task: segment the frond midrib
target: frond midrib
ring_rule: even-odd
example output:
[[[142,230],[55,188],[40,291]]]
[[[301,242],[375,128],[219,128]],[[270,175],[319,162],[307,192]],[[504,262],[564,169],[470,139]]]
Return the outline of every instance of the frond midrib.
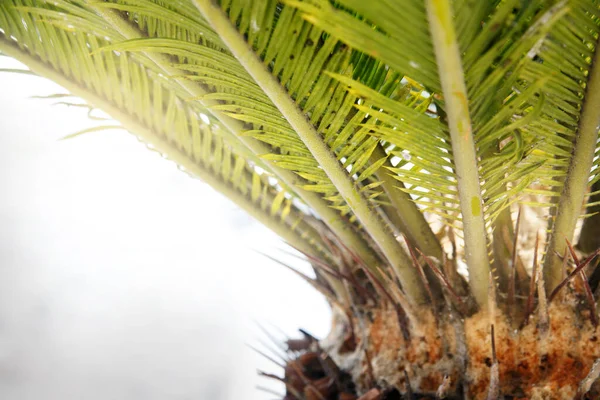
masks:
[[[218,5],[209,0],[193,0],[195,5],[228,47],[230,51],[244,67],[273,102],[297,133],[366,230],[380,248],[391,265],[400,275],[403,287],[409,297],[416,303],[422,303],[425,299],[420,279],[407,254],[363,196],[356,188],[351,178],[323,140],[321,136],[298,108],[289,95],[249,46]]]
[[[576,224],[582,213],[585,195],[590,185],[590,175],[598,142],[598,132],[600,121],[600,38],[596,43],[595,53],[589,73],[575,140],[574,147],[558,204],[544,262],[544,278],[547,292],[551,292],[562,280],[562,261],[559,257],[565,254],[567,247],[567,241],[573,242]]]
[[[427,0],[428,19],[436,56],[450,135],[456,171],[458,193],[461,211],[466,251],[465,252],[469,274],[469,282],[472,292],[480,307],[485,307],[488,301],[488,281],[490,269],[487,247],[487,234],[485,225],[477,157],[473,134],[464,74],[452,18],[452,8],[449,0]]]

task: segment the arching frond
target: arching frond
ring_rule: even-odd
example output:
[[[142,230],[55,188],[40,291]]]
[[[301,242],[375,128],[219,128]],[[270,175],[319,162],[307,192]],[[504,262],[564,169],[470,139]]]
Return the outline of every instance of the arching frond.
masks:
[[[357,71],[350,64],[351,51],[331,36],[324,35],[322,30],[305,22],[294,8],[279,5],[275,2],[258,2],[251,5],[247,2],[233,2],[220,6],[204,1],[194,1],[195,4],[241,65],[264,92],[273,106],[272,111],[283,116],[290,129],[286,130],[278,124],[269,124],[267,128],[276,129],[281,137],[295,132],[307,150],[297,155],[286,149],[282,149],[289,167],[300,173],[309,172],[304,178],[317,178],[309,188],[324,194],[328,199],[343,202],[333,206],[351,211],[391,264],[402,277],[404,288],[413,300],[419,302],[423,300],[420,280],[405,252],[374,210],[372,201],[357,189],[356,178],[368,178],[360,171],[365,167],[375,143],[368,145],[369,137],[355,125],[358,119],[353,108],[356,98],[347,93],[343,87],[321,71],[330,70],[343,74],[355,75]],[[334,139],[341,134],[345,139],[336,143]],[[262,48],[261,44],[269,42],[268,48]],[[246,93],[238,95],[249,101]],[[268,103],[264,99],[258,99],[262,105]],[[342,164],[352,159],[351,166]],[[236,103],[236,109],[245,110]],[[341,155],[350,152],[346,158]]]
[[[372,252],[342,217],[347,216],[352,222],[355,218],[352,211],[324,171],[296,134],[294,129],[235,58],[231,57],[218,40],[212,42],[206,39],[215,36],[209,32],[203,33],[201,25],[196,25],[196,32],[202,33],[200,42],[180,39],[194,37],[186,33],[188,26],[177,22],[183,19],[195,18],[196,14],[184,4],[170,5],[179,18],[157,21],[154,10],[157,6],[148,1],[124,1],[117,5],[106,3],[102,7],[127,11],[128,16],[144,33],[143,37],[157,35],[157,38],[131,40],[114,45],[116,49],[167,55],[172,61],[171,67],[179,71],[170,73],[193,85],[194,99],[206,104],[217,118],[231,128],[231,120],[238,123],[232,130],[245,143],[257,154],[261,154],[279,178],[293,188],[306,203],[316,212],[338,237],[354,249],[370,265],[377,265],[378,261]],[[312,103],[305,95],[299,99],[313,115],[314,124],[329,125],[331,133],[344,123],[344,112],[339,112],[338,107],[351,111],[352,99],[346,98],[344,91],[334,92],[335,87],[330,85],[327,80],[319,79],[318,87],[312,88],[315,83],[310,77],[300,81],[298,72],[292,76],[293,67],[283,65],[291,83],[298,86],[295,90],[305,91],[311,86]],[[358,185],[365,188],[363,192],[354,192],[360,196],[365,195],[367,202],[376,207],[382,200],[381,192],[373,190],[371,179],[374,172],[355,174],[366,167],[369,154],[363,154],[361,159],[351,155],[373,147],[373,141],[366,136],[355,135],[353,129],[347,128],[344,139],[354,138],[350,143],[339,139],[335,144],[339,147],[336,157],[345,164],[351,175],[362,178]],[[295,58],[306,60],[314,56],[322,63],[346,69],[348,51],[343,51],[334,56],[327,54],[337,47],[332,43],[321,49],[320,44],[306,40],[306,48],[320,49],[317,53],[293,50],[297,53],[276,56],[296,68],[304,68],[306,63],[293,62]],[[313,66],[312,79],[320,75],[320,63]],[[420,228],[429,227],[422,218]],[[334,109],[339,115],[332,119]],[[269,6],[262,11],[270,12]],[[330,202],[329,207],[324,201]],[[261,148],[257,143],[263,143]]]
[[[115,34],[90,9],[65,2],[55,2],[47,7],[33,6],[31,1],[16,1],[0,4],[1,51],[25,63],[37,74],[52,79],[93,106],[101,109],[123,124],[124,128],[134,133],[152,149],[174,161],[188,173],[201,178],[302,251],[321,257],[330,257],[319,233],[308,222],[311,218],[302,212],[292,194],[270,181],[268,174],[261,174],[255,166],[262,161],[230,137],[225,129],[209,121],[206,108],[186,101],[186,97],[176,86],[139,57],[122,52],[99,52],[101,48],[108,45]],[[86,21],[88,30],[76,30],[69,24]]]

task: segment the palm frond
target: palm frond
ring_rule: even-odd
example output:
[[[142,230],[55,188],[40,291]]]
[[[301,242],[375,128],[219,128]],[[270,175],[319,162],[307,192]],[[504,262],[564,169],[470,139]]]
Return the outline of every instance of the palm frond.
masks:
[[[369,103],[361,106],[382,123],[371,134],[389,141],[411,155],[411,166],[396,168],[397,177],[410,187],[406,189],[423,209],[437,213],[455,225],[462,223],[465,234],[467,262],[470,268],[471,283],[481,277],[480,300],[484,301],[487,285],[482,234],[490,247],[494,220],[524,193],[543,194],[547,200],[559,194],[568,166],[579,162],[571,157],[583,95],[581,83],[586,81],[598,31],[598,6],[586,1],[547,1],[461,2],[431,2],[409,1],[398,4],[379,1],[376,6],[355,0],[340,0],[335,7],[325,0],[289,1],[304,14],[304,18],[354,48],[388,65],[434,99],[430,111],[419,109],[420,100],[395,99],[375,93],[365,86],[338,76],[352,92],[364,97]],[[470,145],[465,147],[453,129],[473,138],[476,156],[461,167],[457,155],[464,159]],[[477,218],[471,218],[472,206],[478,207],[478,193],[482,200],[482,213],[486,229],[479,228],[469,233],[469,226],[482,226]],[[455,48],[443,56],[444,46],[454,40]],[[471,189],[461,188],[461,180],[470,182]],[[566,60],[560,50],[566,48],[571,52]],[[467,178],[476,164],[477,177]],[[550,202],[538,202],[536,206],[548,208]],[[460,11],[466,7],[473,7],[473,14]],[[458,89],[462,80],[467,90]],[[476,261],[472,256],[474,249],[479,256]]]
[[[562,262],[556,254],[564,254],[567,248],[567,243],[572,241],[577,221],[582,214],[586,191],[598,176],[598,131],[600,127],[600,53],[597,49],[598,41],[600,10],[582,1],[578,1],[573,4],[573,10],[564,21],[564,25],[558,25],[556,31],[549,38],[539,56],[548,62],[549,66],[562,72],[565,78],[561,83],[562,88],[552,88],[571,92],[568,102],[566,96],[558,97],[554,103],[555,112],[554,121],[571,129],[564,136],[571,139],[570,143],[561,149],[571,152],[562,169],[563,174],[554,177],[554,190],[560,190],[560,196],[554,212],[555,216],[544,262],[544,278],[547,290],[553,290],[562,280]],[[567,46],[573,46],[568,57],[561,57]]]
[[[226,130],[207,121],[206,108],[186,101],[186,96],[170,81],[136,57],[123,52],[99,52],[100,48],[109,45],[114,33],[90,9],[65,2],[55,2],[45,7],[26,1],[15,1],[0,4],[0,48],[2,52],[23,62],[34,72],[60,84],[72,94],[85,100],[93,107],[98,107],[120,122],[124,128],[134,133],[152,149],[171,159],[187,172],[204,180],[299,249],[321,257],[329,257],[329,253],[318,232],[308,222],[311,218],[302,212],[298,200],[256,169],[256,163],[262,161],[225,135]],[[86,21],[89,30],[74,30],[72,24]]]
[[[593,68],[600,15],[598,3],[587,0],[554,0],[470,2],[463,0],[384,2],[309,0],[224,0],[217,3],[205,0],[119,0],[100,2],[92,0],[12,0],[1,5],[2,52],[36,62],[43,75],[58,74],[90,103],[104,101],[103,106],[122,112],[122,117],[153,135],[166,138],[172,149],[186,156],[238,194],[248,207],[263,213],[309,243],[319,243],[319,253],[330,254],[321,241],[320,222],[376,272],[384,258],[401,274],[403,286],[415,301],[424,299],[420,281],[408,255],[395,237],[401,234],[431,257],[444,258],[442,247],[424,216],[435,216],[463,237],[472,290],[481,306],[486,303],[490,261],[506,257],[504,230],[511,231],[510,205],[518,202],[545,210],[553,220],[545,264],[547,285],[556,285],[557,254],[563,254],[563,236],[571,240],[587,187],[598,179],[600,168]]]
[[[357,189],[356,178],[369,178],[361,170],[365,167],[376,142],[351,122],[356,118],[353,108],[356,99],[345,92],[344,88],[327,75],[321,73],[324,68],[344,74],[352,74],[352,68],[349,63],[352,53],[335,39],[323,35],[323,31],[306,23],[295,9],[285,6],[278,8],[275,2],[257,3],[253,6],[244,1],[236,1],[220,6],[204,1],[194,1],[196,5],[236,58],[264,92],[273,106],[273,112],[279,111],[291,128],[287,131],[274,124],[268,127],[280,130],[282,136],[295,133],[306,146],[306,151],[288,159],[296,172],[310,172],[309,177],[319,177],[308,189],[322,193],[327,198],[337,202],[334,206],[346,212],[351,211],[391,264],[402,277],[405,290],[414,301],[420,302],[424,299],[419,278],[404,250],[387,228],[373,207],[373,202]],[[336,132],[345,138],[334,146]],[[268,48],[264,52],[260,44],[270,41]],[[353,161],[351,165],[344,165],[343,158]],[[270,28],[261,30],[257,21]],[[351,152],[346,158],[341,155],[346,152]]]
[[[188,24],[178,24],[179,20],[194,18],[198,14],[183,4],[171,5],[173,12],[180,13],[177,19],[156,20],[156,5],[148,1],[123,1],[118,5],[103,2],[102,9],[115,8],[127,12],[128,17],[141,30],[144,37],[155,35],[160,37],[148,39],[133,39],[134,35],[126,35],[129,40],[115,45],[113,49],[143,52],[156,60],[158,53],[163,59],[159,64],[170,65],[168,72],[170,76],[179,77],[194,99],[210,108],[211,112],[256,154],[261,155],[278,177],[295,191],[332,230],[343,241],[353,248],[369,265],[378,265],[378,259],[355,231],[360,225],[349,229],[345,216],[353,222],[355,217],[342,197],[291,127],[261,89],[222,45],[218,39],[212,42],[205,39],[215,36],[209,32],[204,33],[200,25],[196,25],[195,33],[202,39],[197,43],[193,33],[188,33]],[[350,145],[338,140],[345,153],[346,166],[354,174],[364,167],[365,156],[357,160],[364,163],[349,163],[352,153],[365,149],[365,140],[356,135],[357,141]],[[319,110],[320,113],[330,113],[343,101],[349,102],[339,92],[332,99],[328,94],[320,105],[312,104],[306,98],[307,107],[327,106],[327,110]],[[381,192],[369,190],[369,183],[362,185],[370,193],[365,193],[375,208],[382,199]],[[343,56],[329,57],[325,49],[319,52],[321,62],[340,63]],[[334,90],[325,81],[312,97],[314,103],[326,91]],[[344,122],[341,114],[333,122],[329,116],[330,126],[335,127]],[[372,176],[361,174],[362,181],[369,181]],[[284,56],[284,60],[294,60],[294,54]],[[171,59],[171,63],[163,61],[165,55]],[[306,90],[306,82],[302,81],[304,86],[298,90]],[[118,25],[114,18],[110,18],[111,23]],[[318,76],[318,67],[312,76]],[[192,41],[180,40],[192,37]],[[108,13],[100,11],[105,18]],[[298,81],[297,73],[293,80]],[[353,134],[349,128],[348,135]],[[422,225],[427,226],[423,219]]]

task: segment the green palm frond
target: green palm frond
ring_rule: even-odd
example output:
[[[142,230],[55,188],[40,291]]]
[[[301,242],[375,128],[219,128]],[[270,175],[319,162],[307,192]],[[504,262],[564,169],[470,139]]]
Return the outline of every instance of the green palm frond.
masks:
[[[330,76],[321,72],[327,70],[361,79],[373,79],[359,76],[361,70],[350,65],[353,52],[333,37],[303,20],[300,13],[294,8],[269,2],[261,6],[252,6],[247,2],[234,2],[217,6],[209,2],[194,2],[205,18],[224,41],[227,47],[273,104],[272,112],[278,111],[289,124],[290,130],[279,130],[278,136],[296,135],[307,149],[298,156],[285,147],[280,162],[285,158],[288,162],[287,166],[300,173],[309,172],[303,177],[314,179],[311,189],[319,191],[328,199],[335,201],[334,206],[346,212],[351,211],[400,276],[410,297],[420,302],[423,298],[420,280],[406,253],[377,214],[373,200],[356,189],[365,183],[356,181],[376,172],[373,168],[362,171],[377,144],[359,124],[366,117],[353,109],[357,99]],[[402,211],[419,215],[424,232],[430,231],[414,205],[407,201],[408,209]],[[266,21],[267,29],[257,29],[257,21]],[[264,51],[260,44],[269,41],[269,46]],[[372,76],[372,69],[364,69]],[[311,158],[315,164],[309,165]]]
[[[292,170],[307,182],[298,186],[306,192],[316,192],[320,198],[331,202],[331,206],[354,220],[354,213],[329,177],[326,168],[322,168],[290,125],[254,80],[222,46],[218,40],[212,42],[205,39],[215,36],[206,31],[199,43],[180,40],[194,36],[186,33],[186,22],[178,25],[171,19],[155,21],[155,5],[146,1],[124,2],[117,5],[104,3],[101,8],[111,8],[126,11],[139,30],[148,29],[143,36],[160,35],[160,38],[136,39],[130,35],[128,41],[117,43],[104,50],[130,51],[167,54],[172,60],[170,67],[177,68],[181,79],[201,84],[203,92],[196,99],[202,101],[216,101],[211,106],[211,111],[242,122],[244,126],[240,136],[255,138],[267,144],[271,154],[263,158],[278,167]],[[339,166],[338,172],[351,186],[351,195],[355,196],[355,187],[359,187],[357,199],[361,199],[363,219],[370,220],[375,227],[367,228],[369,235],[373,229],[379,232],[379,241],[387,243],[389,256],[396,258],[395,265],[404,264],[410,266],[410,262],[374,209],[387,200],[372,177],[378,172],[384,173],[377,160],[372,160],[371,155],[378,142],[349,122],[361,120],[359,115],[353,119],[353,99],[330,77],[320,74],[325,65],[340,72],[353,73],[348,61],[353,54],[334,40],[319,43],[321,33],[317,31],[310,33],[309,27],[292,8],[278,16],[281,23],[278,27],[293,32],[291,26],[301,32],[302,47],[289,46],[271,54],[265,54],[277,69],[281,63],[279,74],[290,85],[289,93],[306,113],[311,112],[311,123],[320,130],[325,138],[324,145],[334,158],[336,166],[341,161],[346,170]],[[429,231],[430,243],[437,244],[425,221],[416,211],[412,213],[418,215],[421,231]],[[172,12],[177,12],[189,19],[195,19],[193,11],[185,7],[178,9],[172,5]],[[306,60],[316,58],[318,62],[312,64],[312,75],[300,74],[307,66]],[[329,217],[319,210],[319,214],[326,223],[335,224],[339,217]],[[204,33],[202,24],[195,24],[196,32]],[[363,258],[365,251],[350,241]],[[349,228],[344,227],[342,232],[333,230],[340,238]],[[404,204],[416,210],[413,204],[405,200]],[[375,167],[368,168],[369,161],[375,161]],[[274,10],[265,7],[265,15]],[[299,181],[298,177],[287,181]],[[269,46],[276,51],[277,46]]]
[[[426,254],[443,260],[445,252],[424,215],[436,217],[463,238],[472,291],[480,305],[486,304],[490,262],[506,258],[506,230],[512,233],[511,204],[519,203],[543,209],[553,219],[545,263],[547,285],[555,285],[559,268],[556,255],[564,253],[564,236],[571,240],[588,188],[600,171],[593,67],[600,14],[598,3],[588,0],[544,0],[522,1],[410,0],[399,2],[348,0],[263,0],[186,0],[170,2],[155,0],[65,0],[49,1],[15,0],[1,4],[2,52],[35,64],[41,75],[51,75],[95,106],[120,112],[127,130],[145,129],[144,141],[163,140],[170,148],[160,150],[191,171],[192,163],[214,186],[275,227],[285,238],[312,255],[333,256],[322,241],[323,229],[352,250],[378,275],[386,262],[398,273],[406,293],[417,303],[425,299],[420,279],[397,236],[402,235]],[[508,276],[508,263],[500,262],[499,277]]]
[[[262,161],[229,135],[226,130],[210,122],[207,109],[186,100],[186,96],[158,72],[149,67],[147,62],[123,52],[103,52],[97,51],[108,44],[115,33],[106,27],[91,10],[66,3],[51,2],[62,8],[31,7],[32,2],[16,2],[0,4],[0,24],[3,30],[0,46],[2,52],[26,63],[33,71],[62,85],[73,94],[89,102],[91,106],[100,108],[122,123],[124,128],[134,133],[151,148],[173,160],[188,173],[201,178],[279,234],[290,243],[309,254],[328,258],[328,251],[314,227],[307,223],[310,218],[299,209],[293,195],[270,181],[267,173],[260,173],[255,166],[264,165]],[[91,28],[90,32],[74,30],[72,24],[85,22]],[[45,42],[52,43],[52,47],[44,46]]]
[[[304,201],[316,212],[338,237],[353,248],[369,265],[377,265],[378,261],[366,244],[353,230],[361,227],[349,228],[343,216],[348,216],[351,222],[355,219],[347,204],[290,125],[242,66],[223,47],[219,40],[210,41],[215,35],[200,24],[195,25],[195,33],[202,38],[198,43],[179,39],[193,37],[193,33],[187,33],[189,24],[177,22],[191,18],[196,19],[197,13],[182,4],[179,10],[176,5],[171,5],[173,12],[180,13],[178,18],[156,20],[153,3],[146,1],[124,2],[117,5],[104,3],[102,8],[114,8],[128,11],[128,15],[145,37],[157,34],[157,38],[137,39],[131,34],[127,35],[129,41],[115,44],[114,49],[134,51],[166,55],[171,61],[171,74],[183,79],[193,98],[210,107],[212,113],[257,154],[262,156],[282,180],[292,186]],[[327,94],[335,89],[328,82],[321,80],[317,89],[313,89],[312,103],[307,97],[301,99],[322,125],[328,123],[332,132],[344,122],[343,113],[338,113],[336,119],[332,118],[337,107],[345,101],[345,108],[351,110],[352,105],[341,90],[333,95]],[[365,166],[368,155],[361,153],[362,158],[352,157],[367,146],[374,147],[374,142],[365,135],[355,135],[354,140],[348,143],[338,138],[338,160],[346,159],[347,168],[354,174]],[[376,208],[382,197],[369,181],[372,173],[360,175],[364,183],[362,195]],[[347,69],[347,51],[334,56],[326,55],[332,50],[328,47],[320,52],[321,62]],[[310,79],[299,79],[299,73],[292,76],[293,69],[289,68],[281,74],[287,74],[291,84],[298,86],[295,90],[307,91],[307,82],[312,85]],[[315,53],[302,54],[278,56],[290,63],[294,58],[307,60]],[[351,129],[347,129],[345,140],[355,133]],[[317,64],[313,74],[315,80],[320,71]],[[306,47],[313,47],[308,37]],[[327,112],[329,121],[323,120]],[[315,99],[319,99],[320,103],[315,105]],[[420,225],[427,226],[423,219]],[[370,210],[371,217],[377,216]]]
[[[484,222],[489,239],[495,219],[523,193],[542,195],[549,200],[535,205],[549,208],[553,197],[559,195],[570,164],[583,100],[583,87],[598,33],[598,8],[587,1],[554,1],[454,2],[454,19],[446,2],[405,1],[401,4],[380,2],[375,6],[356,0],[341,0],[336,7],[323,0],[313,0],[306,2],[292,1],[288,3],[303,11],[305,19],[355,48],[387,64],[402,76],[410,77],[434,98],[434,119],[419,107],[420,102],[392,99],[344,77],[338,77],[349,89],[367,101],[360,109],[375,109],[370,114],[382,123],[372,131],[373,135],[388,141],[411,155],[411,168],[395,168],[396,177],[411,186],[406,191],[425,209],[439,214],[451,221],[461,221],[465,228],[481,224],[469,216],[473,210],[469,201],[461,193],[477,194],[476,188],[461,189],[461,182],[476,164]],[[463,157],[467,148],[459,149],[461,141],[452,133],[454,129],[473,136],[476,158],[464,168],[460,167],[456,155]],[[469,248],[481,247],[481,230],[465,231],[468,265],[481,265],[485,260],[469,259]],[[449,49],[446,58],[442,48],[455,37],[456,50]],[[464,80],[464,99],[458,84]],[[459,12],[466,7],[473,8],[472,12]],[[471,269],[471,275],[486,276]],[[431,36],[424,28],[428,26],[432,27]],[[569,49],[568,57],[560,52]],[[466,109],[465,117],[457,120]],[[482,281],[481,294],[486,283]]]

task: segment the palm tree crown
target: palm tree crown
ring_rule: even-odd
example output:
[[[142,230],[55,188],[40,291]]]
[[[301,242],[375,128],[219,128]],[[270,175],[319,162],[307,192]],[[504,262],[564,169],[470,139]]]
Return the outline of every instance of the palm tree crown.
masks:
[[[353,388],[337,389],[335,396],[386,396],[386,385],[404,393],[414,389],[419,393],[468,393],[474,398],[499,398],[501,392],[519,399],[519,391],[532,398],[553,392],[558,369],[542,378],[520,364],[532,361],[523,353],[508,360],[498,349],[545,343],[548,358],[558,345],[545,337],[527,345],[524,336],[559,331],[590,339],[597,334],[598,310],[593,295],[599,275],[593,275],[596,237],[588,218],[577,250],[573,246],[580,217],[593,213],[598,202],[600,99],[600,52],[595,52],[600,31],[600,4],[594,0],[404,0],[400,1],[324,0],[110,0],[7,0],[0,3],[0,51],[25,63],[33,72],[62,84],[70,93],[107,112],[127,130],[195,176],[200,177],[308,257],[317,274],[310,282],[338,309],[344,334],[329,341],[346,343],[348,348],[305,341],[305,360],[310,353],[333,358],[354,381]],[[590,345],[571,358],[582,365],[571,381],[562,383],[567,397],[588,393],[599,372],[592,365],[600,350]],[[330,398],[320,389],[286,368],[289,398]],[[519,233],[532,236],[527,249],[534,253],[532,271],[528,272],[519,253]],[[585,320],[576,332],[552,323],[565,314]],[[407,353],[390,356],[379,348],[403,342]],[[411,361],[409,351],[418,337],[429,337],[421,347]],[[436,358],[422,349],[452,349]],[[403,373],[386,369],[395,358],[402,366]],[[523,376],[519,384],[505,383],[511,373]],[[364,350],[353,362],[343,353]],[[538,253],[544,245],[543,264],[538,267]],[[456,272],[466,264],[467,278]],[[458,319],[467,317],[463,327],[456,328]],[[454,339],[445,338],[445,330],[453,331]],[[354,331],[363,326],[364,338]]]

